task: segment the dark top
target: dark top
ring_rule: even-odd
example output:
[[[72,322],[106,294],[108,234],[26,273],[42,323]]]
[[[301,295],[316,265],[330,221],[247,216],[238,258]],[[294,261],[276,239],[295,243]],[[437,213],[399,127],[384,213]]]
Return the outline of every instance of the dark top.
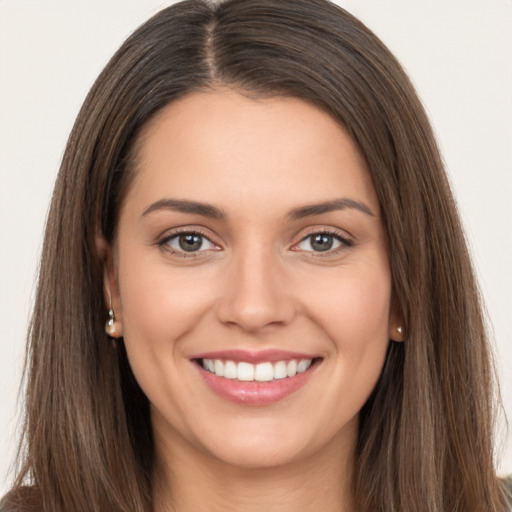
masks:
[[[508,510],[505,512],[512,512],[512,475],[510,476],[505,478],[504,481],[507,489],[509,493],[509,496],[511,500],[508,505]],[[9,511],[4,508],[0,508],[0,512],[7,512]]]

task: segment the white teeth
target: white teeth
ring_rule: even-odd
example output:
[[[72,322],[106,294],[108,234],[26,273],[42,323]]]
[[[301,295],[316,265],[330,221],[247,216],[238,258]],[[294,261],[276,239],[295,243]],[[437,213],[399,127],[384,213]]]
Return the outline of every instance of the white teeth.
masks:
[[[224,363],[220,360],[214,360],[214,373],[218,376],[224,376]]]
[[[238,379],[238,380],[245,381],[252,381],[254,380],[255,368],[252,364],[244,362],[240,362],[237,367]]]
[[[294,360],[292,360],[288,362],[287,367],[287,376],[289,377],[294,376],[297,372],[297,362]]]
[[[279,379],[286,378],[287,376],[287,367],[286,362],[282,361],[278,361],[274,366],[274,379]]]
[[[231,361],[227,361],[224,365],[224,377],[230,379],[236,379],[237,377],[237,367],[235,363]]]
[[[264,363],[260,363],[256,365],[255,370],[255,375],[254,377],[256,381],[264,382],[273,380],[273,375],[274,373],[272,364],[269,362]]]
[[[297,371],[297,373],[302,373],[307,370],[310,366],[311,364],[311,360],[300,360],[298,364]]]
[[[248,382],[253,381],[264,382],[296,376],[296,374],[305,372],[312,365],[312,359],[307,359],[283,361],[279,361],[274,363],[268,362],[259,363],[255,365],[247,362],[239,362],[238,364],[232,361],[225,361],[217,359],[202,359],[202,365],[204,369],[218,376]]]

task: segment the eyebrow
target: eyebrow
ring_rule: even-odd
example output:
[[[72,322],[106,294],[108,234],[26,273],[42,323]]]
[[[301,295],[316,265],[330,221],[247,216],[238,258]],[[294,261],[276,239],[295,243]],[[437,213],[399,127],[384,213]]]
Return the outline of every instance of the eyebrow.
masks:
[[[286,216],[291,220],[298,220],[306,217],[324,214],[334,211],[348,209],[355,209],[371,217],[376,217],[375,213],[365,204],[359,201],[347,198],[342,198],[324,202],[308,205],[291,210]]]
[[[146,208],[141,216],[143,217],[155,211],[162,210],[162,209],[175,211],[190,214],[194,214],[215,219],[224,220],[228,217],[222,210],[214,206],[204,203],[188,200],[182,200],[166,198],[157,201]]]
[[[188,214],[194,214],[219,220],[226,220],[227,216],[224,211],[212,205],[205,203],[188,200],[183,200],[167,198],[156,201],[144,210],[142,217],[159,210],[170,210]],[[359,201],[347,198],[343,198],[304,206],[292,209],[286,216],[289,220],[299,220],[308,217],[345,209],[355,209],[369,216],[375,217],[376,216],[367,205]]]

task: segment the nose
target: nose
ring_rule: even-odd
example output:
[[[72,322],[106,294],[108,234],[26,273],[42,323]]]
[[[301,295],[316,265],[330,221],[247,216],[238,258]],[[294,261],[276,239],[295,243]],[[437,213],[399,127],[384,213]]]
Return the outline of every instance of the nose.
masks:
[[[290,323],[296,314],[296,308],[289,288],[286,284],[282,265],[271,251],[262,249],[257,251],[245,251],[233,256],[228,274],[223,277],[223,288],[224,292],[217,305],[217,316],[222,323],[238,327],[244,331],[254,333],[273,326],[286,325]]]

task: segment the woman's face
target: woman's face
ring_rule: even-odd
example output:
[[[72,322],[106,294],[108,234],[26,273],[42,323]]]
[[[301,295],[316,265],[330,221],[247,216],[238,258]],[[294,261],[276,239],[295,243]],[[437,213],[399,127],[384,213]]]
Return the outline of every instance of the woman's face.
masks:
[[[140,138],[136,174],[122,207],[108,280],[133,373],[150,402],[157,453],[190,453],[245,467],[269,467],[317,455],[339,457],[340,450],[351,450],[356,440],[358,413],[377,382],[390,338],[398,340],[398,321],[391,308],[391,281],[385,235],[376,194],[363,158],[345,131],[327,114],[303,101],[289,98],[249,99],[230,90],[193,94],[164,108],[146,127]]]

